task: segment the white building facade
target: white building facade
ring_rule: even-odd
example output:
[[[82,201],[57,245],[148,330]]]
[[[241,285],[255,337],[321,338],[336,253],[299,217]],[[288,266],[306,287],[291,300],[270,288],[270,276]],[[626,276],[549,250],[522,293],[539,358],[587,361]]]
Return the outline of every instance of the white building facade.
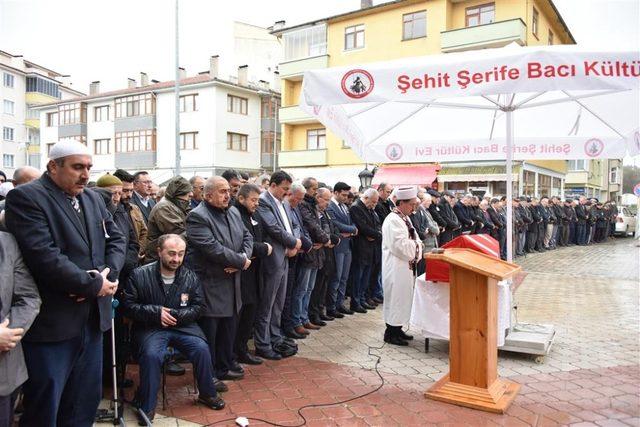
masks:
[[[0,128],[2,132],[2,138],[0,142],[0,153],[2,160],[0,167],[10,180],[16,168],[26,165],[39,166],[40,148],[40,115],[36,108],[38,105],[79,96],[83,94],[65,85],[68,81],[68,77],[27,60],[19,55],[14,55],[0,50]]]
[[[146,75],[142,75],[139,84],[130,80],[129,89],[99,94],[98,82],[94,82],[90,95],[41,107],[40,118],[44,124],[40,137],[47,150],[57,141],[64,138],[74,138],[86,144],[94,152],[92,178],[120,168],[131,172],[147,170],[156,183],[163,183],[175,175],[175,95],[173,82],[167,82],[148,84]],[[217,57],[212,57],[210,71],[180,80],[180,118],[181,174],[186,177],[197,175],[208,176],[221,174],[225,170],[231,168],[255,175],[271,169],[272,135],[275,126],[273,117],[269,115],[270,103],[277,103],[280,95],[266,83],[253,84],[247,81],[247,67],[240,67],[237,83],[217,78]],[[48,156],[43,155],[40,167],[44,168]]]

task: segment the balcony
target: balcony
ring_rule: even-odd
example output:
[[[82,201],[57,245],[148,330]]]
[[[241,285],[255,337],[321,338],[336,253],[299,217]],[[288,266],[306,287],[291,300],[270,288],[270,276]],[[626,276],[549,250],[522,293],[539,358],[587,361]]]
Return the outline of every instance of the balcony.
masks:
[[[327,149],[317,149],[315,150],[304,150],[284,151],[278,152],[278,166],[283,168],[290,167],[315,166],[327,166]]]
[[[147,168],[152,168],[156,166],[156,161],[157,155],[156,151],[141,151],[137,152],[123,152],[115,153],[115,168],[138,170],[143,170]]]
[[[304,58],[281,63],[279,65],[279,70],[281,78],[292,80],[301,80],[304,72],[310,70],[328,68],[328,63],[329,55],[325,54],[322,55]]]
[[[279,113],[279,122],[282,124],[300,124],[317,123],[317,120],[302,110],[297,106],[292,106],[280,108]]]
[[[272,153],[261,153],[261,162],[260,167],[267,170],[273,170],[273,163],[274,157]]]
[[[58,126],[58,138],[64,138],[78,136],[85,136],[86,138],[87,132],[87,123],[77,123],[75,124],[67,124]]]
[[[526,45],[526,24],[519,18],[470,27],[446,31],[441,32],[441,49],[443,53],[463,51],[476,49],[493,48],[502,47],[514,42],[522,46]]]
[[[117,118],[114,121],[114,128],[116,133],[151,129],[155,129],[156,125],[156,115],[142,115],[140,116],[136,116]]]

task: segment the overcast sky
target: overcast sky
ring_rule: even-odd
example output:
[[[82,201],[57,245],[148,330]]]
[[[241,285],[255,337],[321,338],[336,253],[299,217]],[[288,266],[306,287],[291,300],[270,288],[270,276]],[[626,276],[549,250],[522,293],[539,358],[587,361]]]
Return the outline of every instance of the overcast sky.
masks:
[[[87,93],[90,81],[101,80],[101,91],[123,88],[128,77],[138,78],[140,70],[147,72],[152,79],[172,80],[174,75],[174,0],[0,0],[0,49],[18,55],[62,73],[71,74],[74,88]],[[290,25],[304,22],[359,8],[360,0],[236,0],[230,1],[202,0],[180,0],[181,54],[181,65],[185,66],[189,75],[208,69],[208,57],[219,53],[223,77],[233,73],[238,64],[233,60],[232,21],[240,21],[264,27],[272,26],[275,21],[284,20]],[[595,48],[640,49],[640,0],[553,0],[579,44]],[[384,1],[374,0],[375,5]]]

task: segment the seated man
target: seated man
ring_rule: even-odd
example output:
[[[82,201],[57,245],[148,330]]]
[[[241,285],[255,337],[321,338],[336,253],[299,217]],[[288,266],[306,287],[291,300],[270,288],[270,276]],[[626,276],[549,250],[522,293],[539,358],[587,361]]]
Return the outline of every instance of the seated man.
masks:
[[[211,356],[203,333],[196,321],[204,307],[204,302],[199,283],[194,273],[182,265],[186,248],[186,242],[182,237],[174,234],[169,234],[159,237],[157,252],[159,261],[135,269],[131,274],[123,298],[124,315],[133,320],[133,338],[139,347],[140,382],[138,396],[140,407],[147,415],[149,419],[153,419],[156,405],[162,366],[168,355],[167,347],[171,346],[186,356],[193,364],[197,378],[199,393],[198,401],[212,409],[219,410],[224,408],[225,403],[217,394],[213,379]]]

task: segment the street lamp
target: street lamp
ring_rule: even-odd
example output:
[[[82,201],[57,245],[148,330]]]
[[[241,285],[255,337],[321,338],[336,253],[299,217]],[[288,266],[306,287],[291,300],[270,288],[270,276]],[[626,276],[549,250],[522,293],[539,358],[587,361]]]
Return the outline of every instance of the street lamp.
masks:
[[[358,178],[359,178],[361,186],[360,190],[362,190],[370,187],[374,176],[373,172],[368,169],[368,163],[363,170],[358,174]]]

